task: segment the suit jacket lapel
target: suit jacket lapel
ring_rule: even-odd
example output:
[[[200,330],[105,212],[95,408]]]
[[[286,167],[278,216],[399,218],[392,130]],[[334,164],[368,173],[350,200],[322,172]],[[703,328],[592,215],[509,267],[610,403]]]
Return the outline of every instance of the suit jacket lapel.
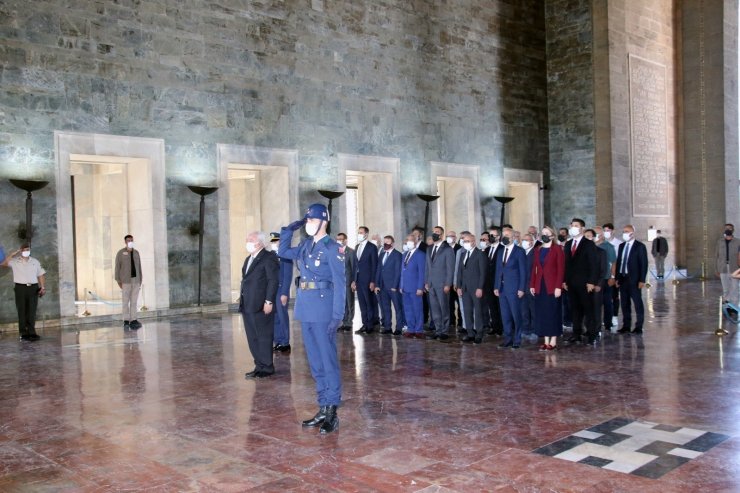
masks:
[[[245,276],[254,269],[255,265],[256,264],[260,261],[263,255],[264,251],[264,249],[263,249],[254,257],[251,264],[248,269],[245,273]],[[247,261],[248,263],[248,258]]]

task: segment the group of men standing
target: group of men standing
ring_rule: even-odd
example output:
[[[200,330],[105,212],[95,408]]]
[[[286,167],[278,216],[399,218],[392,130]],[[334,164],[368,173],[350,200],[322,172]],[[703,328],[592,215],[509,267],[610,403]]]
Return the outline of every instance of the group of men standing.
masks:
[[[523,237],[509,225],[492,227],[477,238],[467,230],[459,235],[436,225],[425,242],[419,230],[412,231],[406,238],[400,251],[395,248],[395,239],[387,234],[377,245],[369,237],[370,230],[363,225],[358,231],[356,251],[348,247],[346,233],[339,233],[335,239],[345,250],[346,302],[344,318],[338,330],[350,331],[354,312],[354,295],[358,297],[362,323],[356,334],[371,334],[377,330],[382,334],[403,335],[408,338],[423,338],[447,342],[451,340],[451,329],[459,328],[461,342],[481,344],[486,333],[502,335],[504,339],[498,347],[517,349],[521,346],[523,337],[535,337],[538,316],[552,316],[536,312],[532,267],[544,237],[563,252],[562,278],[557,278],[560,311],[565,325],[573,325],[573,334],[566,342],[596,344],[601,326],[611,329],[620,306],[613,303],[621,299],[623,325],[619,333],[643,333],[644,309],[640,293],[646,282],[648,263],[646,246],[634,238],[634,228],[630,225],[624,226],[621,240],[616,238],[611,224],[587,230],[582,219],[574,218],[569,228],[562,228],[556,239],[550,227],[540,232],[532,226]],[[653,248],[653,256],[667,254],[667,242]],[[426,304],[429,312],[428,335],[424,334]],[[632,306],[637,317],[632,325]]]

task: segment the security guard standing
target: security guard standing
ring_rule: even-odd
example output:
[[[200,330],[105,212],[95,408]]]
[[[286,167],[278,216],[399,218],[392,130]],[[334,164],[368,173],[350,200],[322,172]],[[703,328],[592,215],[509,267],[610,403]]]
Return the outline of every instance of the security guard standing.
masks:
[[[345,260],[337,242],[327,235],[326,230],[330,218],[326,207],[321,204],[313,204],[307,210],[303,219],[296,221],[281,229],[278,255],[282,258],[295,260],[300,272],[300,281],[295,302],[294,315],[301,323],[304,344],[311,372],[317,387],[319,410],[314,417],[302,422],[303,427],[320,427],[321,434],[331,433],[339,427],[337,408],[341,400],[341,379],[336,344],[336,332],[343,320],[345,308]],[[308,237],[296,247],[291,247],[293,233],[304,225]]]

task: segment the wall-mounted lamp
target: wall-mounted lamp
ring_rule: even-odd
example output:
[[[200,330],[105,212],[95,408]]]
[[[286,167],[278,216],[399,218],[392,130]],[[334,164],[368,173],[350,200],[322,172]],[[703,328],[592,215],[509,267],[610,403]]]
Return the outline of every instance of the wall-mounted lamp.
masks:
[[[207,187],[188,185],[188,188],[193,192],[200,195],[199,228],[199,251],[198,274],[198,288],[197,303],[199,307],[201,304],[202,267],[203,246],[204,226],[204,212],[205,208],[204,197],[217,191],[219,187]]]
[[[501,204],[501,208],[500,221],[499,226],[503,226],[504,223],[504,219],[506,204],[514,200],[514,197],[513,197],[494,196],[494,199]]]
[[[39,190],[45,187],[49,182],[45,181],[10,179],[10,183],[19,188],[27,192],[26,201],[26,242],[31,245],[33,233],[32,216],[32,209],[33,205],[32,200],[32,192]]]

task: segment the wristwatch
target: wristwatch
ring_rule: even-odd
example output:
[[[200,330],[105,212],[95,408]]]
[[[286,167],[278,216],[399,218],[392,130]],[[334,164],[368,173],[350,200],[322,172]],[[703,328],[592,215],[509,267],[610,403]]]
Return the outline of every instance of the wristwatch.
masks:
[[[274,303],[271,301],[266,300],[265,303],[266,304],[271,305]]]

